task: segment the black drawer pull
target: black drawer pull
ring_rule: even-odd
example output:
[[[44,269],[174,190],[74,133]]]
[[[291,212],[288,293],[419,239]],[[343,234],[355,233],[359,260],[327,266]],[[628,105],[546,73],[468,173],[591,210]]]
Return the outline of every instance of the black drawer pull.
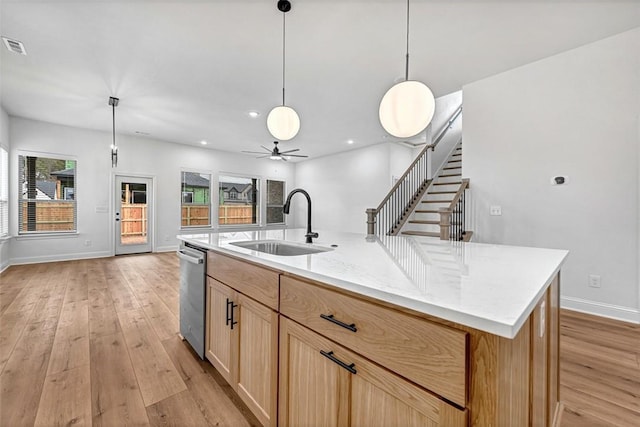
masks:
[[[337,325],[347,329],[353,332],[356,332],[357,330],[354,323],[350,324],[347,324],[336,319],[335,319],[333,314],[329,315],[321,314],[320,317],[333,323]]]
[[[356,369],[354,368],[355,364],[353,363],[349,364],[349,365],[335,357],[333,351],[327,352],[320,350],[321,354],[340,366],[347,370],[353,374],[357,373]]]
[[[226,301],[226,327],[227,325],[228,327],[231,320],[230,309],[230,305],[232,305],[234,303],[228,299],[230,298],[227,298]]]

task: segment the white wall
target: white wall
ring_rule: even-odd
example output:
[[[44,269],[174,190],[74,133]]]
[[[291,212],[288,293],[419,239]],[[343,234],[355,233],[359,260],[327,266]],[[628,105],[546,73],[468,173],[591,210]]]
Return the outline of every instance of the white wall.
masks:
[[[112,201],[113,173],[110,158],[111,133],[100,132],[11,117],[10,136],[11,142],[10,163],[16,171],[18,153],[23,150],[45,154],[65,155],[77,159],[78,235],[69,237],[18,237],[11,243],[11,263],[22,263],[104,256],[113,254],[113,239],[112,235],[113,213]],[[119,135],[117,139],[119,150],[118,174],[127,174],[151,176],[155,178],[155,251],[170,250],[177,247],[178,242],[175,237],[180,231],[180,177],[181,167],[211,173],[213,177],[213,187],[217,188],[217,177],[220,172],[242,174],[287,181],[287,189],[293,188],[294,166],[290,164],[278,163],[265,159],[256,159],[251,156],[237,154],[137,137]],[[17,235],[17,203],[10,203],[10,232]],[[11,201],[17,200],[16,176],[10,182],[10,193]],[[109,213],[96,213],[96,207],[108,207]],[[86,240],[91,240],[91,247],[83,246]]]
[[[4,109],[0,105],[0,146],[9,152],[11,147],[9,133],[9,117]],[[0,272],[9,266],[10,262],[10,258],[11,238],[7,239],[0,239]]]
[[[569,249],[570,254],[562,273],[563,306],[639,322],[640,288],[638,278],[639,179],[640,49],[640,29],[636,29],[464,86],[464,150],[463,175],[469,178],[475,208],[476,240],[481,242]],[[587,284],[588,274],[601,275],[602,288],[590,288]],[[562,186],[551,186],[551,176],[569,175],[569,183]],[[490,205],[502,206],[502,216],[489,216]]]
[[[296,165],[295,181],[297,186],[307,190],[311,196],[313,207],[313,230],[327,230],[366,233],[366,208],[376,208],[392,186],[392,176],[400,177],[412,160],[412,149],[392,143],[384,143],[333,155],[301,162]],[[296,210],[297,226],[306,226],[306,202],[302,196],[295,196],[297,200],[293,204]]]

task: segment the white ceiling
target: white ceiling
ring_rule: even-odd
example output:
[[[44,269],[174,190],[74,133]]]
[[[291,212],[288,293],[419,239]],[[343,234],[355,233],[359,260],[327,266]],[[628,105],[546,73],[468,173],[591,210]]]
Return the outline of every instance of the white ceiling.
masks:
[[[282,14],[276,8],[276,0],[190,1],[131,0],[127,1],[58,1],[2,0],[0,22],[2,35],[24,42],[28,57],[1,50],[1,101],[8,114],[89,129],[111,130],[110,95],[122,99],[116,112],[118,133],[148,132],[152,138],[193,145],[207,139],[210,148],[236,152],[273,145],[265,124],[268,111],[281,102],[281,72]],[[298,110],[302,125],[297,137],[280,145],[282,149],[300,148],[302,153],[316,157],[387,140],[377,118],[378,103],[386,90],[404,74],[405,0],[291,0],[294,8],[287,15],[287,104]],[[426,82],[438,97],[461,89],[462,85],[618,33],[640,26],[640,1],[587,0],[537,1],[411,0],[410,78]],[[247,117],[250,110],[262,112],[257,120]]]

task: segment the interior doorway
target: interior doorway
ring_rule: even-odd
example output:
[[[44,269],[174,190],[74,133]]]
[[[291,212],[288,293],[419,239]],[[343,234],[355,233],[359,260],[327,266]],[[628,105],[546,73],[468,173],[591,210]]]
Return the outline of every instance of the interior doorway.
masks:
[[[115,175],[115,225],[114,229],[115,245],[115,255],[152,252],[153,230],[153,180],[150,178]]]

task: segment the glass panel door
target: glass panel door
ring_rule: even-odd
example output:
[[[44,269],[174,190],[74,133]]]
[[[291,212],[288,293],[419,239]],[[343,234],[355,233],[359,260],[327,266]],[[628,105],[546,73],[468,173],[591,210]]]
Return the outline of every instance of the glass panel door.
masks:
[[[124,254],[150,252],[152,251],[151,227],[152,209],[151,197],[152,180],[147,178],[116,176],[115,211],[115,225],[116,255]]]

